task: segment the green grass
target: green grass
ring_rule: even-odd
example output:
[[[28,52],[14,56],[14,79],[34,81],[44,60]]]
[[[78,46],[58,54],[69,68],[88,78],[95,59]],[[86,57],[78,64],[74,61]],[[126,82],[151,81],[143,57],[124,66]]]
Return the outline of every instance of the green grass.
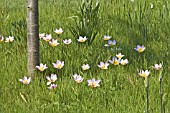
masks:
[[[73,20],[68,17],[75,16],[75,11],[79,10],[79,4],[74,0],[71,1],[67,0],[39,0],[39,18],[40,32],[51,33],[55,39],[57,36],[53,31],[57,28],[61,27],[65,30],[58,38],[61,44],[54,48],[50,47],[45,41],[41,41],[40,50],[40,61],[47,64],[48,69],[42,73],[37,71],[35,76],[27,86],[18,81],[25,75],[27,75],[27,56],[26,33],[26,1],[22,0],[0,0],[0,34],[7,38],[10,34],[15,37],[15,41],[9,44],[4,42],[0,43],[0,101],[0,113],[27,113],[52,112],[89,113],[93,112],[98,113],[110,112],[115,113],[143,113],[145,110],[145,88],[143,78],[138,76],[139,69],[148,69],[152,72],[149,76],[149,109],[150,113],[159,113],[159,75],[150,67],[155,64],[163,62],[163,108],[166,113],[170,113],[170,87],[170,75],[169,46],[170,26],[170,3],[164,0],[157,1],[149,0],[146,1],[142,0],[137,0],[133,3],[123,0],[100,0],[100,14],[99,32],[96,38],[92,44],[79,44],[76,39],[69,30],[70,25],[74,26],[75,24]],[[109,70],[102,70],[97,67],[100,61],[107,61],[114,56],[120,51],[130,62],[125,66],[117,66],[109,65]],[[122,49],[115,52],[104,46],[105,42],[101,39],[105,35],[111,35],[117,42],[116,47]],[[52,73],[57,74],[58,79],[55,83],[59,86],[51,94],[46,84],[47,81],[45,77]],[[86,80],[94,78],[101,80],[100,87],[94,88],[88,87]],[[52,63],[59,59],[65,61],[64,67],[60,70],[54,69]],[[145,45],[146,49],[142,54],[139,62],[139,54],[133,49],[138,45]],[[84,81],[78,85],[71,76],[76,73],[77,73],[84,77]],[[67,46],[62,44],[62,40],[67,38],[71,38],[73,42]],[[84,63],[88,63],[91,67],[90,70],[84,71],[80,68]],[[22,99],[20,93],[22,93],[26,99],[27,103]],[[154,3],[154,8],[150,10],[150,3]]]

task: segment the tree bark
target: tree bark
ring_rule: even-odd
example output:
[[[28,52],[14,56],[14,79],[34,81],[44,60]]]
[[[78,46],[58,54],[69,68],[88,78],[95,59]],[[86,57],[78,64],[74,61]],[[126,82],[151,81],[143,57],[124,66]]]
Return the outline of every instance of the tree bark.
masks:
[[[27,40],[28,56],[28,62],[27,64],[28,76],[34,76],[35,69],[36,65],[39,65],[39,55],[40,57],[39,52],[39,30],[38,15],[39,17],[38,12],[38,0],[27,0]]]

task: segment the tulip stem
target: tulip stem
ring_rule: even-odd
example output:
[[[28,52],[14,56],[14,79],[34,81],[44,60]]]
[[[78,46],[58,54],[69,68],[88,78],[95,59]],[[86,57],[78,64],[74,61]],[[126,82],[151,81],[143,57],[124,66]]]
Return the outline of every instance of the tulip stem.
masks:
[[[160,75],[160,80],[159,78],[160,82],[160,93],[159,91],[160,95],[160,113],[163,113],[162,104],[162,75]]]
[[[141,67],[139,68],[142,68],[142,54],[141,53],[137,53],[139,54],[139,60],[138,58],[139,62],[139,63]]]
[[[149,87],[148,82],[148,77],[145,77],[145,84],[146,96],[146,113],[148,113],[149,105],[149,98],[148,91]]]
[[[146,113],[148,113],[149,103],[148,90],[148,84],[146,87]]]

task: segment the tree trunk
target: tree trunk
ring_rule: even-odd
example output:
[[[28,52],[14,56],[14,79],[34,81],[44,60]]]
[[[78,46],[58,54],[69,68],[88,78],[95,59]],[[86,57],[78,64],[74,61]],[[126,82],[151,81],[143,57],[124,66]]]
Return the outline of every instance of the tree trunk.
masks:
[[[38,0],[27,0],[27,39],[28,55],[28,62],[27,64],[28,76],[34,76],[35,69],[36,65],[39,65],[39,55],[40,57],[39,52],[39,32],[38,15]]]

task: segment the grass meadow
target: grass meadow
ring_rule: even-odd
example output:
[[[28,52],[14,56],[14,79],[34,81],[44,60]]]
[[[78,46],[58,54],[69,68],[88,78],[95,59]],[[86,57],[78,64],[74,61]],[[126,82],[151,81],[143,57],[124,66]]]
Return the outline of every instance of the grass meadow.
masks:
[[[41,33],[52,34],[53,38],[58,39],[59,45],[55,47],[51,47],[46,41],[40,39],[40,62],[47,65],[48,68],[45,71],[41,72],[36,69],[35,77],[31,79],[30,84],[26,85],[19,81],[23,76],[27,76],[27,48],[26,25],[26,0],[0,0],[0,35],[5,37],[14,36],[14,41],[10,43],[0,41],[0,113],[57,113],[111,113],[142,113],[146,112],[146,94],[145,90],[144,77],[139,76],[139,70],[149,70],[150,74],[148,77],[149,88],[148,92],[149,96],[149,113],[160,113],[160,97],[159,92],[160,88],[159,75],[159,71],[152,69],[153,64],[162,63],[163,65],[162,73],[163,77],[162,86],[162,93],[163,113],[170,113],[170,54],[170,38],[170,2],[165,0],[135,0],[132,2],[129,0],[100,0],[100,7],[97,14],[98,16],[97,33],[92,43],[80,43],[70,30],[72,28],[77,26],[73,18],[77,15],[77,11],[80,11],[79,7],[82,0],[39,0],[39,32]],[[119,52],[126,56],[122,57],[130,62],[126,65],[120,65],[116,66],[111,63],[106,70],[102,69],[97,66],[101,61],[105,62],[109,60]],[[46,76],[50,76],[52,74],[56,74],[58,79],[56,80],[57,88],[53,90],[48,89]],[[112,47],[107,47],[103,46],[108,42],[103,40],[104,35],[112,36],[111,40],[116,40],[116,45]],[[94,88],[88,86],[87,80],[93,79],[101,80],[98,87]],[[61,69],[55,69],[52,64],[58,60],[64,61],[64,67]],[[71,75],[76,73],[79,74],[85,79],[80,83],[76,83]],[[133,49],[138,45],[143,45],[147,48],[140,54]],[[58,28],[62,28],[64,31],[62,34],[58,35],[53,31]],[[66,45],[61,41],[68,38],[72,40],[72,44]],[[90,69],[85,71],[80,67],[84,64],[90,64]],[[94,0],[93,6],[97,2]],[[154,4],[152,8],[150,3]],[[84,33],[84,35],[90,35]]]

